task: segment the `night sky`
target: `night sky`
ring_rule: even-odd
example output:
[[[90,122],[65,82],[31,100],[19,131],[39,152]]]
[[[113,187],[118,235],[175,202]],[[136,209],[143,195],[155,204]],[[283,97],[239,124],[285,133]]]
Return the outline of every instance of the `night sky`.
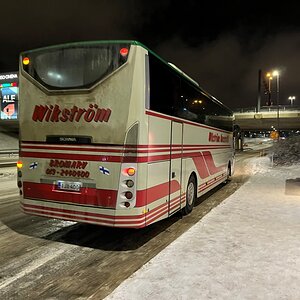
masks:
[[[1,1],[1,23],[0,72],[16,71],[18,67],[18,56],[21,51],[54,44],[77,41],[91,40],[132,39],[140,41],[168,61],[172,62],[196,80],[207,91],[232,108],[256,106],[258,79],[258,70],[262,69],[264,75],[268,70],[280,69],[280,104],[288,104],[288,96],[296,96],[296,104],[300,105],[300,5],[298,1],[211,1],[189,0],[181,1],[161,0],[157,1],[129,0],[65,0],[56,1],[16,0],[14,1]],[[275,79],[272,89],[275,93]]]

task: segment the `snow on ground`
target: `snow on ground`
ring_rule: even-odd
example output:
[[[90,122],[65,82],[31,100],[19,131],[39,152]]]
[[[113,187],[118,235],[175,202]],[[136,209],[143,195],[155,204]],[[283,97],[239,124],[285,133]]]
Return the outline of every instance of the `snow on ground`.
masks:
[[[244,141],[244,145],[243,147],[245,151],[251,150],[255,150],[257,151],[269,148],[273,146],[274,142],[272,139],[268,138],[245,138]]]
[[[268,157],[250,159],[248,167],[252,175],[249,181],[180,237],[120,285],[106,300],[113,299],[209,299],[300,299],[300,196],[285,195],[285,179],[294,179],[300,177],[300,165],[271,168],[270,161]]]

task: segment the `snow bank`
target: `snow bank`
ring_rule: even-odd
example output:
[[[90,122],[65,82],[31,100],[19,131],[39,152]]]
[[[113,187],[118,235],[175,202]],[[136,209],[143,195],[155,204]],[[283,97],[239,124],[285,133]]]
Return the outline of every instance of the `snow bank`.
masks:
[[[296,136],[292,137],[289,137],[283,140],[279,140],[278,142],[274,144],[273,150],[274,152],[273,161],[275,165],[290,165],[298,163],[300,163],[300,136]]]

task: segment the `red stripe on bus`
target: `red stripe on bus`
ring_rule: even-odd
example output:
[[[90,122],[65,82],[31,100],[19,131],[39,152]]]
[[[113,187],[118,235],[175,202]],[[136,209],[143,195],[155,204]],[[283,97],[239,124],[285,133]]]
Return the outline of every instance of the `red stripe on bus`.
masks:
[[[180,208],[180,204],[185,202],[185,195],[181,196],[178,196],[173,199],[169,202],[164,203],[157,207],[153,210],[146,214],[146,225],[148,225],[154,223],[154,222],[165,214],[169,213],[173,213]],[[155,213],[152,212],[156,211],[155,212]]]
[[[118,162],[116,163],[127,162],[133,160],[139,163],[143,163],[161,161],[167,161],[171,159],[184,158],[188,158],[201,156],[201,152],[180,153],[172,154],[167,154],[147,156],[136,157],[132,156],[121,156],[99,155],[75,154],[61,153],[37,152],[21,151],[20,156],[21,157],[43,158],[54,159],[65,159],[74,160],[95,161],[101,163],[102,161],[107,162]]]
[[[116,216],[106,215],[88,212],[84,212],[50,207],[21,203],[24,211],[32,214],[41,215],[46,215],[70,220],[88,221],[99,224],[112,225],[129,225],[141,227],[145,227],[144,220],[145,217],[145,223],[151,224],[163,215],[168,212],[168,204],[167,202],[160,205],[149,212],[145,215],[143,214],[132,216]],[[180,202],[182,197],[178,196],[170,201],[170,211],[174,210],[176,206],[180,206]],[[100,220],[96,218],[106,218],[110,220]]]
[[[73,147],[66,147],[68,146],[59,147],[48,145],[42,145],[44,146],[38,145],[31,146],[25,145],[21,145],[21,149],[37,150],[56,150],[69,151],[90,152],[94,152],[101,153],[99,152],[114,153],[129,153],[133,152],[142,153],[165,152],[170,152],[170,150],[175,151],[186,151],[199,150],[214,149],[218,149],[231,148],[231,146],[229,145],[188,145],[164,145],[157,147],[152,147],[151,145],[146,145],[147,149],[139,150],[140,146],[129,148],[120,149],[104,148],[95,148]],[[155,149],[149,149],[153,148]]]
[[[65,146],[60,147],[47,145],[39,146],[41,145],[28,146],[30,145],[21,145],[21,148],[24,149],[36,149],[55,150],[76,151],[98,152],[107,152],[118,153],[122,153],[125,151],[122,149],[116,149],[108,148],[110,149],[100,148],[100,147],[96,149],[96,148],[75,147],[71,147]]]
[[[115,222],[111,221],[99,220],[89,217],[82,217],[75,214],[76,215],[70,215],[62,213],[56,212],[52,212],[46,211],[46,208],[42,210],[28,209],[30,208],[23,207],[23,211],[30,214],[40,216],[44,215],[45,216],[67,220],[78,221],[87,221],[95,224],[104,225],[109,225],[113,226]]]
[[[81,188],[81,192],[75,192],[56,190],[53,184],[26,182],[23,182],[23,188],[24,198],[48,200],[53,201],[84,205],[91,205],[97,207],[115,208],[117,199],[117,190],[110,190],[90,188]],[[174,193],[180,189],[180,185],[178,181],[172,180],[170,184],[168,182],[143,190],[137,191],[136,196],[136,203],[135,207],[142,207],[155,201]],[[169,186],[171,190],[169,194]]]
[[[146,110],[146,114],[152,116],[168,120],[175,121],[186,124],[191,125],[198,127],[214,130],[220,132],[227,133],[231,133],[228,131],[224,130],[213,127],[208,126],[197,123],[176,117],[166,115],[155,112],[150,110]]]
[[[213,159],[212,155],[210,151],[203,151],[202,153],[208,168],[211,175],[213,175],[217,173],[225,170],[225,166],[227,165],[224,165],[217,167],[216,166]]]
[[[178,181],[176,180],[172,180],[171,183],[167,182],[142,190],[138,190],[136,196],[136,207],[141,207],[151,203],[164,197],[166,197],[170,194],[174,193],[180,190],[180,185]],[[170,187],[170,192],[169,190]]]
[[[146,162],[166,161],[167,161],[171,159],[186,158],[193,158],[202,157],[202,153],[204,153],[199,151],[197,152],[191,152],[181,153],[161,155],[156,155],[145,157],[137,157],[137,162],[141,163]],[[209,153],[211,152],[209,151],[205,151]],[[213,171],[213,166],[210,165],[212,168]]]
[[[209,184],[208,184],[203,187],[202,184],[200,187],[199,185],[198,192],[201,192],[207,189],[213,185],[220,182],[220,181],[225,180],[223,179],[227,176],[226,175],[222,175],[222,177],[218,179],[217,178],[219,177],[216,177],[214,181]]]
[[[71,192],[67,191],[55,190],[55,186],[52,184],[38,183],[28,182],[24,181],[23,184],[23,188],[24,198],[31,198],[49,200],[68,203],[97,206],[99,207],[116,208],[117,190],[110,190],[90,188],[81,188],[81,192]]]
[[[149,225],[153,223],[158,219],[164,215],[168,213],[168,211],[166,207],[165,209],[161,211],[154,217],[147,219],[146,220],[146,225]]]
[[[108,144],[90,144],[89,146],[86,144],[80,145],[82,144],[52,144],[43,142],[33,141],[24,141],[20,143],[22,147],[30,148],[33,147],[39,147],[42,149],[51,149],[55,148],[56,149],[67,148],[67,150],[75,149],[81,151],[86,151],[83,149],[90,149],[87,151],[98,151],[100,147],[100,149],[105,151],[111,149],[117,151],[123,151],[123,149],[138,149],[143,148],[141,149],[154,148],[163,148],[170,147],[170,144],[134,144],[128,145],[120,144],[116,145]],[[172,147],[184,148],[189,147],[200,147],[217,146],[217,147],[232,146],[229,144],[222,144],[216,143],[218,144],[209,143],[211,144],[172,144]],[[123,148],[121,149],[115,149],[117,148]]]
[[[50,217],[58,218],[67,220],[91,222],[90,223],[101,225],[108,225],[112,226],[116,225],[120,227],[122,227],[119,225],[126,225],[126,227],[131,227],[138,228],[145,227],[145,223],[142,219],[142,221],[116,221],[100,220],[90,217],[85,216],[85,217],[78,215],[69,215],[64,213],[54,212],[50,212],[42,210],[35,210],[24,207],[23,210],[28,213],[35,215],[41,216],[42,215]]]
[[[168,208],[170,205],[170,212],[173,206],[177,204],[177,202],[180,202],[180,196],[177,197],[173,198],[170,202],[166,202],[154,208],[148,212],[146,214],[146,218],[151,218],[158,214],[164,209]]]
[[[122,156],[118,156],[100,155],[95,155],[77,154],[59,153],[39,152],[31,152],[21,151],[20,153],[20,157],[27,157],[40,158],[61,159],[81,160],[90,161],[97,161],[100,163],[101,161],[110,162],[121,162],[122,160]]]
[[[206,165],[202,154],[200,152],[200,155],[192,158],[198,172],[198,173],[202,180],[203,179],[207,178],[210,174],[209,173]]]
[[[170,159],[170,153],[172,154],[172,159],[179,158],[183,155],[183,157],[190,157],[199,152],[187,152],[187,151],[229,149],[229,147],[202,147],[196,147],[189,149],[172,149],[172,153],[168,147],[168,149],[150,150],[138,150],[134,152],[132,151],[118,151],[113,152],[109,150],[105,151],[108,153],[112,153],[125,154],[123,155],[103,155],[70,153],[46,152],[41,152],[29,151],[34,149],[23,147],[24,151],[20,151],[20,156],[27,157],[48,158],[53,159],[57,158],[66,159],[74,159],[79,156],[78,160],[102,161],[115,162],[125,162],[133,160],[136,162],[151,162],[159,160],[166,160]],[[156,153],[158,152],[167,152],[168,154],[153,155],[143,156],[136,156],[137,153],[147,154],[150,153]],[[86,149],[77,149],[71,148],[62,150],[65,151],[73,151],[82,152]],[[58,149],[49,147],[43,147],[38,150],[54,150],[58,151],[63,149]],[[131,156],[126,154],[131,153]],[[174,153],[175,151],[180,153]]]
[[[142,220],[145,216],[144,214],[136,215],[128,215],[124,216],[112,215],[108,215],[91,212],[83,211],[71,210],[53,207],[46,206],[46,202],[42,207],[41,205],[29,204],[21,203],[24,207],[33,209],[42,210],[46,210],[72,214],[76,214],[81,215],[94,217],[99,218],[103,218],[111,220],[120,219],[120,220],[135,219],[140,219]]]

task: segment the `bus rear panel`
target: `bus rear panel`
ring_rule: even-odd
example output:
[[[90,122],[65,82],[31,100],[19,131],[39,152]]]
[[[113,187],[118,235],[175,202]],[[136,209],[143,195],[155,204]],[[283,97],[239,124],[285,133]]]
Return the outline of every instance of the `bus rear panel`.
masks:
[[[144,199],[140,198],[137,206],[136,193],[138,187],[137,152],[140,107],[131,99],[143,99],[144,93],[140,87],[132,84],[144,75],[144,65],[138,61],[143,59],[142,50],[128,43],[108,43],[96,42],[65,45],[26,52],[21,55],[20,93],[21,97],[20,110],[20,159],[23,165],[19,172],[22,195],[21,205],[25,213],[111,226],[128,227],[141,227],[145,226]]]

